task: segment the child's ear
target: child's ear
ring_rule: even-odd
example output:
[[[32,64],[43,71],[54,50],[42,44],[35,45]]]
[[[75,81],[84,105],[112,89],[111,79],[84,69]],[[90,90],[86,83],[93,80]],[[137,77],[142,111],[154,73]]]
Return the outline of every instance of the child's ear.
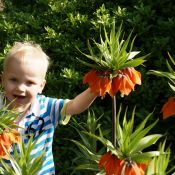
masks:
[[[38,93],[41,94],[45,86],[46,82],[45,78],[41,83],[40,85],[40,89],[39,89]]]

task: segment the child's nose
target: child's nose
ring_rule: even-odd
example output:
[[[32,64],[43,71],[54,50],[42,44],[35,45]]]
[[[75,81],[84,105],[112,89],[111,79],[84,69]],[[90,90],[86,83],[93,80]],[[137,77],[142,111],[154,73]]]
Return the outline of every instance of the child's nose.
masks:
[[[25,91],[25,85],[23,84],[18,84],[17,89],[17,90],[21,91]]]

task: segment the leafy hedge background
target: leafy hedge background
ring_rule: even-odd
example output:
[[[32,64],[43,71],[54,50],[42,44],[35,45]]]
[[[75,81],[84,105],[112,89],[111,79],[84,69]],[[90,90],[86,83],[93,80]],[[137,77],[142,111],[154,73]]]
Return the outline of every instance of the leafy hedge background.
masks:
[[[21,1],[17,0],[5,0],[1,1],[0,12],[0,50],[1,68],[4,57],[8,50],[14,42],[27,40],[36,42],[41,45],[44,50],[51,59],[51,63],[47,77],[47,84],[45,88],[44,93],[49,96],[61,98],[72,98],[88,87],[82,84],[82,79],[88,68],[78,62],[76,58],[87,59],[76,49],[75,45],[83,52],[88,54],[87,39],[94,39],[98,41],[102,24],[108,27],[115,17],[116,22],[116,26],[123,22],[123,30],[126,36],[133,28],[133,37],[137,35],[134,47],[135,50],[141,51],[141,55],[151,53],[143,67],[138,68],[142,75],[142,85],[135,88],[137,89],[127,97],[121,98],[117,94],[117,106],[121,103],[125,106],[129,106],[130,111],[136,105],[137,116],[137,122],[143,119],[146,115],[154,110],[154,116],[151,122],[155,120],[159,117],[161,119],[152,132],[163,133],[167,133],[168,137],[168,141],[172,144],[172,155],[174,152],[174,117],[163,121],[161,118],[160,110],[162,106],[168,98],[174,95],[170,89],[165,79],[146,74],[148,70],[153,69],[167,71],[165,60],[168,58],[167,51],[175,58],[175,49],[174,45],[175,39],[175,4],[170,0],[119,0],[117,1],[107,0],[25,0]],[[80,139],[69,123],[67,126],[59,126],[55,134],[55,139],[53,147],[57,173],[69,175],[75,165],[75,157],[74,152],[76,148],[74,144],[64,138],[73,138]],[[90,108],[94,110],[97,117],[104,114],[100,121],[104,127],[109,129],[111,125],[111,100],[108,95],[103,99],[98,98]],[[80,122],[86,121],[87,115],[87,111],[82,114],[75,118]]]

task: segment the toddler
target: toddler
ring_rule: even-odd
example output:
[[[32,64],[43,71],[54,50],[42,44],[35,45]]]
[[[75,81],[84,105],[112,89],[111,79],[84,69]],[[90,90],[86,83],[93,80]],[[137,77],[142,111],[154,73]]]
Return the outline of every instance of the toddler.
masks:
[[[9,108],[14,110],[20,113],[19,117],[17,118],[16,123],[23,128],[18,129],[22,136],[25,144],[30,137],[31,134],[34,134],[34,139],[39,138],[36,146],[34,150],[32,150],[32,155],[38,156],[44,149],[45,151],[44,162],[41,169],[38,173],[38,175],[55,175],[54,161],[53,160],[52,145],[54,132],[58,124],[67,124],[69,120],[72,115],[81,113],[89,107],[96,97],[97,95],[90,92],[89,88],[71,100],[67,99],[52,98],[41,95],[44,87],[46,83],[46,79],[45,79],[49,63],[49,58],[43,51],[39,45],[34,44],[27,42],[21,43],[19,42],[14,44],[14,45],[4,60],[2,78],[2,85],[4,89],[4,93],[1,97],[0,107],[2,107],[3,103],[2,99],[5,98]]]

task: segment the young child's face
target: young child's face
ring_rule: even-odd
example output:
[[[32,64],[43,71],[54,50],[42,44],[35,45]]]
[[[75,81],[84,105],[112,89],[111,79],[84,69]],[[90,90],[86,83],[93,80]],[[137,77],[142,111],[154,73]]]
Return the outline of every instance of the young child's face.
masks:
[[[43,89],[45,84],[45,80],[42,73],[41,65],[36,64],[31,62],[27,63],[23,63],[18,60],[13,60],[13,59],[9,61],[8,65],[4,71],[2,77],[2,81],[5,92],[5,96],[7,99],[8,103],[11,103],[10,108],[14,108],[19,112],[23,112],[27,110],[33,102],[37,94],[42,92],[42,88]]]

